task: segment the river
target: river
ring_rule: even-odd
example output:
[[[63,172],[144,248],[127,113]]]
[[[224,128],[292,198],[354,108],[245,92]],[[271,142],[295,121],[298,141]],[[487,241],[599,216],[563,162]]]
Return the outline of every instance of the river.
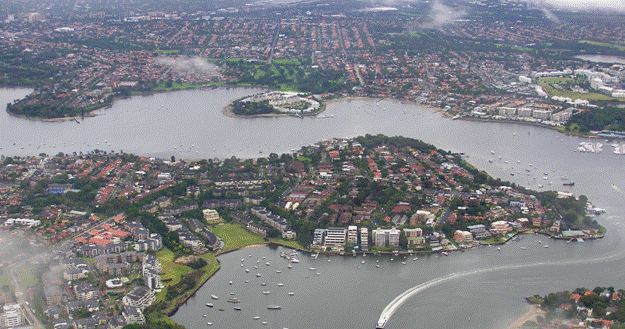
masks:
[[[208,320],[218,328],[372,328],[386,305],[407,289],[430,282],[427,286],[401,306],[390,320],[386,328],[505,328],[528,309],[522,297],[579,287],[611,286],[622,289],[625,276],[622,271],[625,248],[623,223],[625,192],[624,157],[612,153],[609,144],[601,154],[578,153],[573,151],[585,139],[562,135],[553,130],[529,125],[452,120],[431,109],[390,100],[348,99],[328,103],[325,119],[283,117],[247,119],[226,117],[220,112],[229,101],[260,90],[251,88],[193,90],[136,97],[117,101],[112,108],[98,111],[96,117],[72,122],[37,122],[0,114],[0,155],[26,155],[84,152],[94,149],[122,151],[151,156],[190,158],[259,157],[271,152],[282,153],[328,138],[380,133],[418,138],[443,149],[466,153],[468,161],[492,175],[537,189],[539,183],[549,188],[587,195],[594,204],[606,209],[607,213],[596,218],[609,230],[605,239],[569,244],[539,236],[528,236],[497,249],[486,247],[444,257],[420,256],[416,260],[385,256],[376,263],[374,257],[343,257],[311,259],[302,254],[302,263],[289,270],[277,250],[266,247],[237,251],[220,257],[222,267],[172,319],[190,328],[205,327]],[[0,89],[0,105],[29,93],[26,89]],[[233,311],[231,304],[225,302],[230,292],[243,301],[239,312]],[[205,306],[211,293],[220,297],[212,310]],[[575,181],[575,187],[562,187],[562,175]],[[267,311],[266,304],[281,304],[282,310]],[[532,170],[528,177],[525,172],[531,162]],[[257,321],[251,319],[258,312],[262,319]],[[255,270],[262,274],[261,279],[254,276]],[[271,291],[269,295],[262,295],[262,289]],[[457,272],[457,277],[444,277]]]

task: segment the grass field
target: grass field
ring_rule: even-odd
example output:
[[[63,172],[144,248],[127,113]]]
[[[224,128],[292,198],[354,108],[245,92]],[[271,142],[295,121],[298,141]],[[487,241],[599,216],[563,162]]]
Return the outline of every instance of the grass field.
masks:
[[[160,262],[163,269],[161,274],[161,278],[165,283],[167,285],[173,285],[179,282],[181,277],[182,276],[192,271],[190,267],[174,263],[174,252],[167,248],[162,248],[156,255]],[[171,281],[167,280],[171,279]]]
[[[28,287],[32,287],[36,285],[40,280],[41,271],[37,268],[44,265],[30,264],[24,264],[17,268],[15,273],[18,279],[22,284],[23,286]]]
[[[550,77],[548,78],[541,78],[539,82],[540,85],[549,96],[554,96],[567,97],[573,100],[577,99],[581,99],[591,101],[608,101],[616,99],[610,96],[598,93],[580,93],[567,89],[556,89],[549,84],[554,83],[570,83],[573,79],[564,78],[560,78]]]
[[[582,40],[581,43],[585,43],[593,45],[606,47],[615,48],[621,51],[625,51],[625,46],[621,46],[609,43],[599,42],[587,40]]]
[[[248,245],[259,244],[267,243],[262,237],[251,233],[246,230],[239,225],[235,224],[219,224],[221,225],[212,226],[210,227],[211,231],[220,237],[224,242],[223,252],[227,252],[233,250],[241,248]]]

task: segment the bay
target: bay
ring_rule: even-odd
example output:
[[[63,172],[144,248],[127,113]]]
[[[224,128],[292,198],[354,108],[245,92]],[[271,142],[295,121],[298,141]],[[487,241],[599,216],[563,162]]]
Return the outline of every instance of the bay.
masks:
[[[329,103],[323,119],[283,117],[257,118],[235,118],[223,116],[222,109],[232,100],[261,90],[254,88],[193,90],[136,97],[117,101],[112,108],[98,111],[96,117],[76,121],[40,122],[0,114],[0,155],[26,155],[86,152],[94,149],[130,152],[148,156],[194,158],[256,157],[285,152],[329,138],[373,134],[400,135],[421,139],[443,149],[465,153],[468,161],[491,175],[536,189],[568,190],[576,194],[585,194],[596,205],[608,211],[597,218],[609,231],[604,239],[571,244],[528,235],[521,241],[502,246],[501,251],[486,247],[444,257],[422,256],[416,261],[380,257],[377,269],[373,257],[321,258],[315,261],[302,256],[302,263],[288,272],[277,250],[266,247],[237,251],[220,257],[222,268],[172,319],[190,328],[205,327],[208,318],[217,328],[251,328],[264,326],[251,318],[258,311],[271,328],[372,328],[386,305],[405,290],[423,283],[431,283],[402,305],[390,320],[386,328],[505,328],[529,308],[521,297],[584,286],[591,289],[597,285],[623,287],[623,223],[625,194],[624,157],[612,153],[608,144],[602,154],[574,153],[577,144],[588,139],[563,135],[553,130],[530,125],[452,120],[431,109],[390,100],[345,99]],[[280,280],[284,287],[271,287],[272,293],[265,297],[255,276],[248,285],[240,281],[246,276],[239,264],[241,258],[251,261],[261,260],[262,279],[274,284]],[[230,306],[222,312],[204,307],[211,294],[219,294],[221,303],[231,291],[241,300],[242,311],[234,312]],[[0,104],[5,104],[31,91],[25,89],[0,89]],[[562,175],[576,182],[574,187],[562,187]],[[266,308],[267,303],[281,304],[282,310],[269,312]],[[538,240],[549,244],[549,248],[540,247]],[[265,268],[263,254],[272,265]],[[237,283],[230,286],[226,282],[237,279]],[[454,272],[456,277],[443,279]],[[295,296],[285,295],[292,290]]]

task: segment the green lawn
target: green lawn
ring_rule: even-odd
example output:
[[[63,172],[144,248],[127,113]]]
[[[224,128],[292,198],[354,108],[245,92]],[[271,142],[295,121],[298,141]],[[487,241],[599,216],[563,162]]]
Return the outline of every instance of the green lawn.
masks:
[[[304,248],[296,241],[292,240],[274,239],[270,239],[270,242],[282,245],[295,249],[304,250]]]
[[[23,286],[28,287],[33,287],[37,285],[40,280],[39,274],[40,276],[41,272],[36,268],[42,265],[32,264],[24,264],[16,269],[16,276]]]
[[[282,65],[299,65],[302,63],[297,59],[288,59],[282,58],[284,59],[274,59],[273,58],[272,63]]]
[[[182,276],[192,271],[190,267],[174,263],[174,254],[169,248],[163,247],[156,255],[160,262],[163,269],[161,276],[161,280],[163,280],[166,285],[173,285],[179,282],[181,277]],[[171,282],[166,280],[171,279]]]
[[[221,238],[224,242],[223,252],[225,252],[241,248],[249,245],[266,243],[262,237],[254,234],[246,230],[237,224],[219,224],[221,225],[211,226],[210,230]]]
[[[581,93],[575,92],[571,90],[561,90],[553,88],[548,81],[544,78],[540,80],[540,85],[549,96],[554,96],[567,97],[573,100],[577,99],[581,99],[591,101],[608,101],[616,99],[610,96],[598,93]]]
[[[587,40],[583,40],[579,42],[581,43],[585,43],[598,46],[615,48],[621,51],[625,51],[625,47],[623,46],[616,45],[611,43],[598,42]]]

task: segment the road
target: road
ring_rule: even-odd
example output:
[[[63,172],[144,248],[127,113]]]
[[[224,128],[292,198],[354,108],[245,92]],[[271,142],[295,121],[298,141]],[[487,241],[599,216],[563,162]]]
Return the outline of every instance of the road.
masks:
[[[18,303],[24,311],[28,322],[36,329],[45,329],[45,326],[41,322],[35,315],[29,304],[26,300],[24,293],[24,289],[18,279],[15,273],[16,268],[25,264],[29,262],[34,258],[40,255],[34,255],[26,260],[16,263],[10,266],[9,271],[9,275],[15,291],[15,295]]]

